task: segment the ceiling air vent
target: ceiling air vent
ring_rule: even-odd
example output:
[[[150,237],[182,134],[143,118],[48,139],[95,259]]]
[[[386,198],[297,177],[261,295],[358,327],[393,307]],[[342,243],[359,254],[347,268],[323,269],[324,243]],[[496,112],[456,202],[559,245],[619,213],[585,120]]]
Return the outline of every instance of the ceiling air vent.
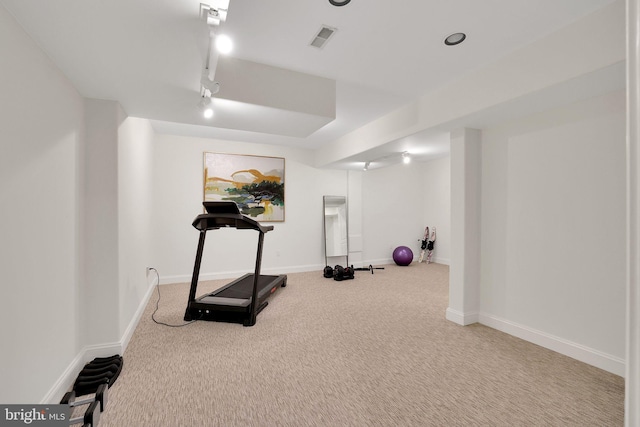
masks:
[[[320,49],[324,47],[324,46],[330,38],[338,29],[324,25],[323,25],[314,38],[311,42],[310,45]]]

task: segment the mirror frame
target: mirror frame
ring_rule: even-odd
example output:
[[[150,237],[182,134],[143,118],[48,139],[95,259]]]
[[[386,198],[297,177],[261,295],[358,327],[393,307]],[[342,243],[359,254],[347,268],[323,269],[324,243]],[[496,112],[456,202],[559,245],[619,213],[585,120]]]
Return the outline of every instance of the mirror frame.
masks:
[[[345,210],[345,229],[346,237],[345,235],[346,247],[346,254],[342,255],[332,255],[331,258],[338,257],[345,257],[347,266],[349,265],[348,259],[349,255],[349,238],[348,215],[348,205],[346,196],[339,196],[323,195],[323,229],[324,243],[325,261],[325,265],[329,265],[328,260],[329,256],[327,252],[327,238],[326,215],[326,210],[328,206],[334,206],[329,204],[331,200],[338,201],[343,201]]]

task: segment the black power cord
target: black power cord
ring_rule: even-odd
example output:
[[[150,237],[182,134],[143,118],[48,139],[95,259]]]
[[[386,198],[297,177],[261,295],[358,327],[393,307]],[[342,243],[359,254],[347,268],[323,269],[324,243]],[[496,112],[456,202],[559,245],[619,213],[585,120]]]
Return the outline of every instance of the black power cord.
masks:
[[[155,317],[156,312],[159,310],[159,304],[161,297],[159,285],[160,277],[158,272],[155,268],[149,267],[148,268],[149,271],[155,271],[157,278],[157,282],[156,286],[158,294],[158,298],[156,302],[156,307],[154,311],[151,316],[152,320],[157,324],[169,327],[183,327],[191,324],[197,321],[197,319],[184,324],[176,325],[170,324],[156,320]]]

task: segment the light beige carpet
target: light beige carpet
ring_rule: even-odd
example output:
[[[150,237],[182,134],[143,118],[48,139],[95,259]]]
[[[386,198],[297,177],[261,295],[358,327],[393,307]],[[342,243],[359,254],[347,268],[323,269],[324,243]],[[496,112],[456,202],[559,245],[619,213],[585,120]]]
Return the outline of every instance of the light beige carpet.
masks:
[[[278,290],[254,326],[199,321],[184,328],[169,328],[152,323],[150,316],[155,306],[157,294],[152,297],[124,355],[124,370],[111,390],[109,403],[99,427],[146,426],[572,426],[622,426],[624,413],[624,379],[482,325],[462,327],[444,320],[448,299],[448,267],[440,264],[413,264],[405,268],[391,265],[374,273],[356,272],[355,280],[339,282],[323,278],[321,272],[289,274],[288,287]],[[188,284],[161,285],[162,297],[156,319],[170,323],[182,323],[188,295]],[[201,282],[198,295],[217,288],[228,281]]]

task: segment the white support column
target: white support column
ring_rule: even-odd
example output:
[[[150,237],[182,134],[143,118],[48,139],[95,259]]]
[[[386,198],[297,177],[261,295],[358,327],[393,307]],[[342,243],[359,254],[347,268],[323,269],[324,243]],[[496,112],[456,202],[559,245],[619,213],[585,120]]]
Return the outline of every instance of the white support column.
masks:
[[[640,161],[639,139],[640,87],[638,76],[640,69],[640,0],[627,0],[627,145],[628,201],[628,269],[627,320],[625,413],[625,427],[640,426],[640,224],[640,182],[638,168]]]
[[[462,325],[472,324],[478,321],[479,300],[480,258],[480,204],[481,174],[481,131],[473,129],[460,129],[451,133],[450,157],[451,161],[451,249],[449,306],[446,311],[446,319]]]

